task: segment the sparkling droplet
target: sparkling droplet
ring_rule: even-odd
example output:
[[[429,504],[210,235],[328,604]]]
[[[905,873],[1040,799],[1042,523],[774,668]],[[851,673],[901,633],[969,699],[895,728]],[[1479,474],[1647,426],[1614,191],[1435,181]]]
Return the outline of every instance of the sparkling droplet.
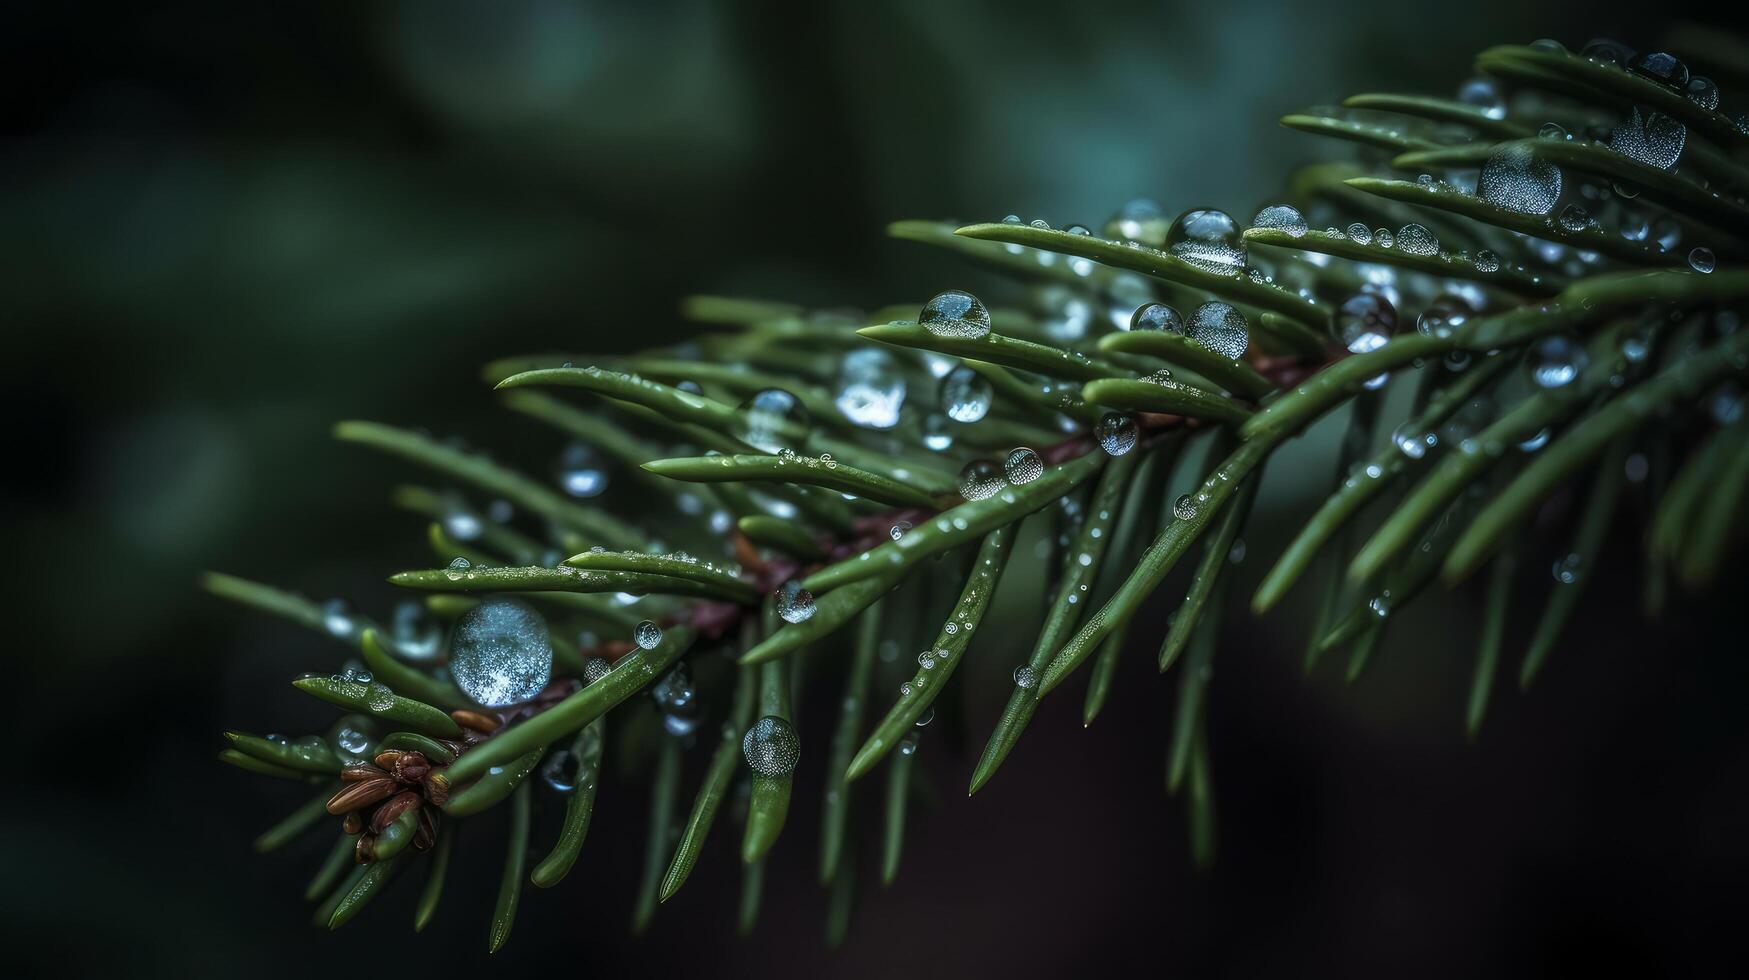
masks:
[[[770,778],[787,777],[793,772],[799,759],[800,740],[792,725],[785,719],[771,715],[759,719],[747,730],[742,743],[744,757],[750,769],[758,775]]]
[[[584,678],[586,684],[592,684],[609,674],[613,668],[612,662],[603,657],[591,657],[586,662],[584,668]]]
[[[926,304],[917,319],[929,332],[937,336],[975,339],[988,336],[992,326],[989,312],[977,298],[961,290],[948,290],[937,295]]]
[[[1373,240],[1375,245],[1382,248],[1391,248],[1394,244],[1394,235],[1388,228],[1377,228],[1373,234]]]
[[[1009,483],[1016,485],[1028,483],[1036,479],[1044,473],[1044,463],[1036,452],[1027,447],[1018,447],[1010,452],[1004,461],[1004,472]]]
[[[1674,168],[1686,145],[1687,127],[1679,120],[1661,113],[1649,112],[1643,115],[1636,106],[1627,120],[1610,132],[1608,142],[1610,148],[1641,163],[1666,171]]]
[[[428,661],[436,658],[441,651],[442,643],[442,630],[420,601],[407,600],[398,604],[395,610],[392,632],[394,646],[402,657],[413,661]]]
[[[556,462],[556,479],[561,488],[572,497],[591,498],[600,495],[608,487],[608,476],[600,456],[594,448],[582,442],[570,442],[561,452]]]
[[[1101,447],[1109,456],[1120,456],[1127,454],[1136,444],[1139,433],[1139,427],[1135,417],[1127,413],[1107,412],[1101,418],[1095,427],[1095,435]]]
[[[451,581],[460,581],[471,567],[471,562],[466,557],[455,557],[448,565],[445,570],[445,577]]]
[[[1536,386],[1546,389],[1561,388],[1576,380],[1589,363],[1588,355],[1578,341],[1569,336],[1558,334],[1543,338],[1534,344],[1529,361],[1531,377]]]
[[[975,423],[984,418],[992,404],[992,386],[985,377],[969,367],[961,365],[949,372],[942,382],[940,396],[940,404],[947,417],[961,423]]]
[[[920,740],[917,731],[911,730],[901,737],[896,748],[900,755],[911,756],[915,754]]]
[[[529,605],[517,599],[491,597],[464,613],[456,622],[451,638],[450,671],[458,687],[473,701],[489,708],[525,702],[539,694],[549,682],[554,655],[545,619]]]
[[[662,640],[662,630],[657,624],[649,620],[645,620],[636,625],[634,630],[633,639],[637,646],[645,650],[650,650],[656,648]]]
[[[1556,222],[1561,229],[1570,233],[1581,233],[1595,224],[1587,209],[1576,203],[1566,205],[1561,212]]]
[[[346,762],[363,761],[371,747],[372,741],[368,732],[343,721],[332,734],[330,741],[337,754]]]
[[[1565,140],[1569,138],[1568,132],[1559,124],[1552,122],[1546,122],[1539,129],[1537,135],[1541,138],[1555,140]]]
[[[1399,250],[1413,255],[1424,256],[1437,254],[1439,250],[1439,243],[1436,237],[1422,225],[1411,223],[1400,228],[1396,237],[1396,246]]]
[[[1716,259],[1712,250],[1703,246],[1697,246],[1688,253],[1688,265],[1696,272],[1706,274],[1713,272],[1716,267]]]
[[[1544,427],[1536,433],[1517,444],[1517,448],[1524,453],[1533,453],[1539,450],[1549,442],[1552,436],[1552,428]]]
[[[1487,118],[1497,120],[1505,118],[1507,110],[1506,100],[1497,83],[1489,78],[1477,77],[1468,80],[1461,85],[1458,92],[1459,101],[1478,108]]]
[[[1175,501],[1173,507],[1173,512],[1176,519],[1183,521],[1193,520],[1197,514],[1197,509],[1195,501],[1191,494],[1186,493],[1179,496]]]
[[[889,535],[892,541],[899,541],[913,526],[912,522],[900,520],[893,523],[889,529]]]
[[[1149,303],[1136,309],[1129,322],[1128,329],[1137,331],[1144,330],[1161,330],[1176,334],[1182,335],[1185,329],[1183,321],[1177,310],[1165,304],[1157,303]]]
[[[1629,70],[1675,89],[1685,90],[1691,78],[1689,68],[1681,61],[1667,52],[1650,52],[1633,59],[1626,64]]]
[[[1350,353],[1364,354],[1384,346],[1396,331],[1398,320],[1395,308],[1384,296],[1373,292],[1363,292],[1351,296],[1335,312],[1335,331],[1339,340]]]
[[[923,438],[925,447],[934,452],[942,452],[952,447],[954,439],[947,417],[941,415],[931,414],[925,418],[923,426]]]
[[[1497,272],[1500,267],[1500,258],[1493,252],[1483,248],[1477,252],[1474,261],[1474,265],[1477,271],[1485,273]]]
[[[853,424],[866,428],[886,429],[898,424],[908,385],[897,360],[887,351],[875,348],[853,350],[844,359],[839,372],[835,403],[841,413]]]
[[[1720,95],[1718,87],[1712,80],[1704,76],[1693,76],[1685,87],[1685,94],[1688,99],[1705,109],[1716,110],[1720,102]]]
[[[1001,491],[1007,484],[1001,468],[988,459],[976,459],[966,464],[959,477],[959,488],[962,496],[968,500],[978,500],[985,499]]]
[[[1168,227],[1168,220],[1160,205],[1151,200],[1139,198],[1126,202],[1104,227],[1105,237],[1117,240],[1135,241],[1158,247],[1164,244]]]
[[[777,590],[774,596],[776,610],[784,621],[793,624],[799,624],[812,618],[818,610],[813,594],[802,587],[799,582],[793,580],[786,583]]]
[[[1364,223],[1354,222],[1347,227],[1347,237],[1358,244],[1363,245],[1371,244],[1372,238],[1372,232]]]
[[[1478,184],[1478,195],[1485,201],[1518,213],[1537,215],[1548,214],[1559,200],[1564,177],[1559,167],[1538,157],[1528,145],[1509,144],[1488,157],[1482,168]]]
[[[1308,224],[1298,210],[1288,205],[1271,205],[1262,209],[1255,215],[1252,223],[1254,227],[1280,230],[1294,238],[1302,237],[1308,230]]]
[[[794,393],[778,388],[768,388],[757,392],[748,398],[740,407],[742,419],[739,435],[746,443],[769,453],[778,453],[786,449],[798,452],[805,442],[809,426],[808,413]]]
[[[1433,300],[1417,319],[1417,331],[1424,335],[1440,338],[1448,337],[1466,322],[1472,311],[1468,304],[1455,296],[1441,295]]]
[[[1409,422],[1405,422],[1392,432],[1392,441],[1406,457],[1417,460],[1423,458],[1429,449],[1437,445],[1438,437],[1436,433],[1419,431]]]
[[[1221,356],[1236,360],[1243,356],[1248,346],[1248,323],[1243,314],[1229,304],[1213,301],[1201,305],[1192,313],[1187,333],[1189,338]]]
[[[1246,251],[1237,223],[1225,212],[1212,209],[1194,209],[1182,213],[1169,228],[1166,238],[1166,248],[1173,255],[1201,269],[1224,274],[1236,274],[1245,267]]]
[[[671,735],[682,736],[690,734],[697,729],[702,717],[699,696],[685,661],[678,664],[651,687],[650,694],[661,715],[664,729]]]
[[[541,775],[544,783],[555,792],[561,795],[569,795],[577,790],[579,765],[576,757],[566,750],[561,749],[550,753],[542,764]]]
[[[1583,563],[1580,555],[1572,552],[1553,562],[1552,575],[1558,584],[1573,584],[1577,579]]]
[[[1012,677],[1016,686],[1029,690],[1037,686],[1038,680],[1036,669],[1029,665],[1021,665],[1014,670]]]

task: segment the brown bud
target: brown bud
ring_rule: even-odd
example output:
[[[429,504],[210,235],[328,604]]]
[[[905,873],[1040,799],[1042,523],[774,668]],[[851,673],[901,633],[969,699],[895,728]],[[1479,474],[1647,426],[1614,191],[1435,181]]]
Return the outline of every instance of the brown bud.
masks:
[[[364,834],[359,837],[355,847],[354,855],[356,864],[364,864],[369,863],[374,859],[375,839],[372,834]]]
[[[431,766],[423,754],[416,752],[407,752],[394,762],[391,771],[395,778],[404,784],[410,785],[419,783],[430,770]]]
[[[417,792],[409,790],[397,794],[376,808],[370,822],[371,830],[379,833],[409,809],[419,807],[423,801]]]
[[[346,766],[341,771],[342,782],[352,783],[387,775],[387,771],[369,763],[360,763]]]
[[[469,729],[486,733],[492,733],[500,727],[498,720],[478,712],[467,710],[456,710],[451,712],[451,719],[465,729]]]
[[[350,783],[346,785],[329,800],[326,805],[328,812],[339,815],[377,803],[394,793],[399,787],[393,779],[385,774],[365,781]]]
[[[363,832],[365,825],[364,813],[360,810],[355,810],[348,813],[344,818],[342,827],[344,833],[355,836]]]
[[[407,753],[402,750],[391,750],[380,751],[373,760],[377,766],[384,770],[392,772],[397,762]]]
[[[450,787],[445,768],[439,768],[431,771],[423,782],[424,790],[427,799],[435,806],[442,806],[447,803],[450,796]]]
[[[427,806],[419,811],[419,820],[413,841],[414,847],[419,850],[427,850],[434,845],[440,822],[436,809]]]

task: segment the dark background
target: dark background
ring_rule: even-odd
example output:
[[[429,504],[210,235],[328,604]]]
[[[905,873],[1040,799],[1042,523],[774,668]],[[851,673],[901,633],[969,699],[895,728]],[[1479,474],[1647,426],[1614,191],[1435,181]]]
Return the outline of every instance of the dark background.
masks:
[[[0,817],[0,940],[24,973],[307,976],[481,966],[500,856],[494,833],[464,842],[437,925],[413,936],[407,883],[337,935],[309,929],[299,894],[323,842],[258,857],[248,841],[303,795],[214,763],[224,727],[321,727],[327,714],[283,685],[299,669],[333,669],[338,648],[197,593],[197,571],[213,567],[387,610],[386,572],[427,563],[420,525],[385,500],[404,468],[327,438],[333,420],[361,417],[461,434],[512,459],[549,459],[557,439],[495,408],[476,371],[492,355],[551,348],[621,351],[681,335],[677,298],[709,291],[868,307],[989,281],[945,255],[883,237],[889,219],[1022,214],[1093,223],[1132,195],[1249,214],[1294,162],[1328,149],[1273,124],[1280,114],[1374,88],[1450,93],[1486,44],[1609,34],[1649,46],[1668,28],[1668,4],[1613,13],[1585,3],[1159,4],[632,4],[438,1],[418,4],[9,4],[0,15],[0,62],[10,77],[0,161],[0,258],[11,588],[11,776]],[[1105,718],[1082,733],[1078,692],[1049,701],[1004,773],[969,802],[960,791],[996,707],[1006,655],[967,675],[967,743],[943,735],[918,757],[939,805],[915,813],[904,868],[883,894],[864,840],[860,910],[842,950],[825,951],[813,869],[820,750],[807,755],[792,827],[775,854],[759,931],[735,941],[732,856],[718,845],[641,942],[626,936],[647,807],[643,783],[610,775],[580,867],[554,892],[528,891],[512,942],[489,965],[607,975],[1057,975],[1123,967],[1203,975],[1536,975],[1599,962],[1639,975],[1725,971],[1743,921],[1749,813],[1740,562],[1715,596],[1678,599],[1656,626],[1637,620],[1636,563],[1618,560],[1593,586],[1571,636],[1530,696],[1502,695],[1475,746],[1460,731],[1477,615],[1473,595],[1435,596],[1398,625],[1375,670],[1354,688],[1297,670],[1306,602],[1262,620],[1229,615],[1212,710],[1221,859],[1208,875],[1189,868],[1183,806],[1160,791],[1166,713],[1174,690],[1145,665],[1166,610],[1153,611]],[[1276,465],[1250,551],[1268,558],[1327,477],[1328,425]],[[1546,584],[1528,574],[1512,635],[1526,637]],[[1624,520],[1609,548],[1625,559],[1639,526]],[[825,743],[820,711],[803,736]]]

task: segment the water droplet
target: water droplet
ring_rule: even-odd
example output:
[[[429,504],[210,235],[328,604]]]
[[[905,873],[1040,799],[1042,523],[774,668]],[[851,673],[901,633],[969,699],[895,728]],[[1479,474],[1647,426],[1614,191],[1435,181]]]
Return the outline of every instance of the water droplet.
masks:
[[[441,651],[442,641],[442,630],[438,623],[431,617],[423,604],[414,600],[407,600],[397,604],[393,620],[392,635],[394,646],[402,657],[414,661],[428,661],[436,658]]]
[[[336,752],[344,762],[356,762],[364,760],[372,745],[369,733],[361,728],[343,721],[333,732],[329,741]],[[310,740],[321,741],[310,737],[300,740],[300,745]]]
[[[1544,447],[1552,437],[1552,428],[1544,427],[1533,435],[1517,444],[1517,448],[1524,453],[1534,453]]]
[[[889,535],[892,541],[899,541],[913,526],[912,522],[900,520],[893,523],[889,529]]]
[[[947,417],[961,423],[975,423],[984,418],[992,404],[992,386],[985,377],[969,367],[962,365],[954,368],[942,381],[940,395],[940,404]]]
[[[664,728],[670,735],[681,736],[690,734],[697,729],[702,717],[698,691],[692,680],[686,664],[683,660],[651,686],[650,693],[661,715]]]
[[[1582,49],[1581,54],[1587,59],[1624,66],[1633,59],[1634,50],[1621,42],[1606,38],[1598,38],[1591,41]]]
[[[1411,422],[1405,422],[1392,432],[1392,441],[1406,457],[1417,460],[1423,458],[1429,449],[1437,445],[1438,437],[1433,431],[1424,432],[1417,430]]]
[[[457,685],[471,700],[489,708],[525,702],[540,693],[550,681],[553,656],[551,641],[544,618],[528,604],[516,599],[491,597],[464,613],[456,622],[451,638],[450,670]]]
[[[455,557],[448,565],[445,570],[445,577],[451,581],[460,581],[471,567],[471,562],[466,557]]]
[[[767,388],[753,394],[740,406],[741,416],[740,437],[750,445],[769,453],[778,453],[786,449],[798,452],[805,442],[809,427],[808,413],[794,393],[778,388]]]
[[[1716,259],[1712,250],[1703,246],[1697,246],[1690,251],[1688,257],[1688,264],[1696,272],[1709,275],[1716,267]]]
[[[613,663],[606,658],[602,657],[591,657],[586,662],[584,668],[584,678],[586,684],[592,684],[606,676],[613,670]]]
[[[340,639],[349,639],[358,626],[351,613],[350,605],[344,599],[336,598],[325,602],[322,607],[322,620],[324,629],[331,635]]]
[[[1675,89],[1682,90],[1686,88],[1691,78],[1690,72],[1686,64],[1667,52],[1650,52],[1633,59],[1626,64],[1629,70]]]
[[[1192,313],[1187,333],[1190,338],[1208,349],[1230,359],[1236,360],[1243,356],[1248,346],[1248,322],[1242,313],[1227,303],[1216,301],[1202,304]]]
[[[1424,256],[1437,254],[1439,250],[1439,241],[1427,228],[1419,224],[1412,223],[1401,227],[1396,236],[1396,246],[1399,250],[1413,255]]]
[[[835,404],[846,419],[858,426],[876,429],[886,429],[898,424],[908,385],[897,361],[888,351],[875,348],[853,350],[846,355],[839,371]]]
[[[1291,237],[1297,238],[1305,234],[1308,230],[1307,222],[1298,210],[1288,205],[1273,205],[1262,208],[1255,216],[1252,223],[1254,227],[1281,230]]]
[[[634,628],[633,639],[637,646],[645,650],[655,649],[661,642],[663,633],[660,627],[652,621],[644,620]]]
[[[952,447],[954,439],[950,424],[945,416],[932,413],[923,420],[923,439],[925,447],[934,452],[942,452]]]
[[[453,539],[464,542],[472,541],[479,538],[483,530],[483,524],[479,517],[461,499],[452,497],[445,502],[441,520],[444,532]]]
[[[1539,129],[1537,135],[1541,138],[1555,140],[1565,140],[1569,138],[1568,132],[1559,124],[1552,122],[1546,122]]]
[[[1164,244],[1169,223],[1160,205],[1151,200],[1138,198],[1130,201],[1123,205],[1104,227],[1105,237],[1117,240],[1135,241],[1158,247]]]
[[[1183,320],[1177,310],[1165,304],[1157,303],[1148,303],[1136,309],[1130,319],[1127,329],[1134,330],[1161,330],[1181,335],[1185,332]]]
[[[1718,87],[1712,80],[1704,76],[1693,76],[1685,87],[1685,94],[1688,99],[1705,109],[1716,110],[1720,102],[1720,95]]]
[[[789,776],[794,770],[799,759],[800,740],[792,725],[783,718],[769,715],[759,719],[747,730],[742,743],[744,757],[750,769],[761,776],[776,778]]]
[[[1580,233],[1592,227],[1595,223],[1587,210],[1576,202],[1565,206],[1557,219],[1557,223],[1561,229],[1570,233]]]
[[[560,487],[569,495],[580,498],[590,498],[600,495],[608,486],[608,475],[600,456],[594,448],[582,442],[571,442],[562,449],[555,463],[555,478]]]
[[[1440,338],[1448,337],[1465,323],[1472,312],[1468,304],[1457,297],[1447,294],[1435,298],[1423,311],[1417,319],[1417,331],[1424,335]]]
[[[1354,222],[1347,227],[1347,237],[1360,245],[1370,245],[1372,240],[1372,232],[1364,223]]]
[[[917,321],[936,336],[976,339],[987,336],[991,330],[991,320],[989,312],[977,298],[961,290],[948,290],[937,295],[923,307]]]
[[[936,666],[937,660],[935,651],[931,650],[924,650],[918,654],[917,661],[920,667],[925,670],[931,670]]]
[[[551,752],[542,764],[541,775],[544,783],[555,792],[561,795],[568,795],[574,792],[578,787],[579,764],[577,759],[568,751],[562,749]]]
[[[1556,582],[1562,584],[1572,584],[1577,580],[1582,564],[1581,556],[1575,553],[1571,553],[1556,560],[1552,566],[1552,575]]]
[[[901,737],[896,748],[900,755],[910,756],[915,754],[920,739],[916,730],[911,730]]]
[[[1248,548],[1244,539],[1240,538],[1235,540],[1230,547],[1227,558],[1229,563],[1237,565],[1242,564],[1246,557],[1248,552]]]
[[[1541,215],[1548,214],[1559,200],[1563,181],[1562,171],[1556,165],[1540,158],[1528,146],[1521,144],[1508,144],[1488,157],[1483,166],[1478,180],[1478,195],[1484,200],[1508,210],[1524,214]]]
[[[1344,347],[1352,353],[1364,354],[1384,346],[1396,331],[1398,320],[1395,308],[1384,296],[1373,292],[1362,292],[1351,296],[1335,311],[1335,333]]]
[[[1106,412],[1100,419],[1095,428],[1095,435],[1101,447],[1110,456],[1121,456],[1127,454],[1136,444],[1139,433],[1139,426],[1134,416],[1126,413],[1114,412]]]
[[[1183,521],[1193,520],[1197,514],[1197,509],[1195,501],[1191,494],[1187,493],[1181,495],[1174,501],[1173,512],[1176,519]]]
[[[1016,686],[1029,690],[1037,686],[1038,680],[1036,669],[1029,665],[1021,665],[1014,670],[1012,677]]]
[[[1373,243],[1377,246],[1383,248],[1391,248],[1394,244],[1394,235],[1388,228],[1377,228],[1373,234]]]
[[[1577,379],[1589,363],[1588,355],[1578,341],[1570,336],[1557,334],[1543,338],[1535,343],[1528,361],[1532,380],[1538,386],[1545,389],[1554,389],[1564,387]]]
[[[934,719],[935,712],[932,703],[924,709],[918,716],[914,724],[914,728],[923,728],[930,724]],[[911,738],[914,750],[916,732],[906,733]]]
[[[1224,274],[1237,274],[1245,266],[1246,250],[1237,223],[1225,212],[1212,209],[1194,209],[1182,213],[1167,230],[1166,247],[1171,254],[1201,269]]]
[[[1492,78],[1476,77],[1468,80],[1461,85],[1458,92],[1459,101],[1480,109],[1486,118],[1498,120],[1505,118],[1507,110],[1506,100],[1498,84]]]
[[[1009,483],[1019,485],[1031,482],[1043,474],[1045,464],[1035,451],[1027,447],[1017,447],[1010,452],[1004,461],[1004,472]]]
[[[1610,132],[1608,142],[1610,148],[1641,163],[1666,171],[1673,169],[1686,146],[1687,128],[1681,121],[1661,113],[1648,111],[1644,116],[1639,108],[1635,106],[1629,118]]]
[[[978,500],[985,499],[999,492],[1007,485],[1001,468],[988,459],[976,459],[966,464],[959,476],[959,491],[966,500]]]
[[[775,606],[779,615],[786,623],[797,624],[807,621],[815,615],[817,607],[813,594],[802,587],[799,582],[792,580],[781,586],[774,595]]]
[[[1477,271],[1485,273],[1497,272],[1500,267],[1500,259],[1493,251],[1482,249],[1475,254],[1474,265]]]
[[[1628,482],[1633,483],[1643,482],[1649,473],[1649,460],[1643,453],[1633,453],[1624,462],[1624,475]]]

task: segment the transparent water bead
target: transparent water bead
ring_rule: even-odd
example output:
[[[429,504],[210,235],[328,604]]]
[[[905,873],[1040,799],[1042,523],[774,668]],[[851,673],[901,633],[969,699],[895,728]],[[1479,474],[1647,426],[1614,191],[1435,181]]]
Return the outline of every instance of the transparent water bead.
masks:
[[[1580,570],[1583,563],[1581,557],[1575,553],[1570,553],[1554,561],[1552,568],[1552,576],[1558,584],[1572,584],[1578,579]]]
[[[1418,317],[1416,324],[1418,332],[1424,335],[1440,338],[1448,337],[1466,322],[1473,311],[1467,302],[1452,295],[1441,295],[1433,300]]]
[[[1253,227],[1280,230],[1292,237],[1297,238],[1309,231],[1307,222],[1298,210],[1288,205],[1272,205],[1263,208],[1253,217]]]
[[[1236,308],[1223,302],[1213,301],[1201,305],[1191,315],[1187,336],[1208,349],[1230,359],[1236,360],[1243,356],[1248,346],[1248,321]]]
[[[1478,182],[1478,195],[1485,201],[1518,213],[1537,215],[1548,214],[1559,200],[1563,183],[1563,174],[1556,165],[1540,158],[1526,145],[1512,143],[1490,155],[1483,165]]]
[[[1634,49],[1618,41],[1606,38],[1598,38],[1590,41],[1581,51],[1582,56],[1593,61],[1614,64],[1625,67],[1633,58],[1635,53]]]
[[[1387,228],[1378,228],[1373,233],[1373,243],[1377,246],[1383,248],[1391,248],[1394,244],[1394,234]]]
[[[373,745],[368,730],[353,721],[359,716],[350,716],[337,724],[329,736],[328,742],[342,761],[351,764],[364,761]]]
[[[1720,95],[1718,86],[1709,78],[1702,76],[1693,76],[1685,88],[1685,94],[1688,99],[1705,109],[1716,110],[1720,102]]]
[[[1103,228],[1105,237],[1116,240],[1136,241],[1160,248],[1165,242],[1169,222],[1161,206],[1150,199],[1138,198],[1125,203]]]
[[[1355,222],[1349,225],[1346,232],[1348,238],[1361,245],[1371,244],[1372,238],[1372,232],[1365,223]]]
[[[1166,237],[1166,248],[1173,255],[1201,269],[1224,274],[1236,274],[1245,268],[1246,251],[1239,227],[1232,217],[1223,211],[1211,209],[1194,209],[1182,213],[1169,228]]]
[[[1529,454],[1538,451],[1549,442],[1552,437],[1552,428],[1545,426],[1533,435],[1517,444],[1517,448],[1522,452]]]
[[[896,541],[902,539],[905,534],[913,528],[912,522],[900,520],[893,523],[889,529],[889,535],[891,540]]]
[[[1396,248],[1409,254],[1424,256],[1437,254],[1439,250],[1439,240],[1426,228],[1419,224],[1411,223],[1400,228],[1396,237]]]
[[[1191,494],[1185,493],[1176,498],[1173,507],[1173,512],[1176,519],[1183,521],[1193,520],[1197,514],[1196,502]]]
[[[1139,433],[1139,426],[1135,417],[1131,414],[1118,412],[1106,412],[1100,419],[1095,428],[1095,435],[1103,451],[1112,456],[1123,456],[1133,449],[1137,442]]]
[[[773,778],[787,777],[793,772],[799,759],[800,740],[792,725],[785,719],[769,714],[757,720],[745,733],[742,744],[744,757],[750,769],[758,775]]]
[[[1382,295],[1372,292],[1362,292],[1349,297],[1334,313],[1336,336],[1350,353],[1364,354],[1384,346],[1397,329],[1398,317],[1394,306]]]
[[[1584,207],[1575,202],[1564,207],[1557,219],[1558,226],[1569,233],[1579,233],[1595,225],[1595,221]]]
[[[984,304],[971,294],[958,290],[949,290],[936,295],[923,308],[917,320],[930,332],[937,336],[975,339],[987,336],[991,330],[991,317]]]
[[[1589,359],[1585,350],[1574,337],[1557,334],[1540,339],[1533,347],[1528,363],[1532,381],[1539,387],[1546,389],[1555,389],[1563,387],[1575,381],[1589,364]]]
[[[1035,451],[1027,447],[1017,447],[1010,452],[1004,462],[1004,473],[1009,483],[1019,485],[1031,482],[1044,473],[1044,463]]]
[[[560,749],[551,753],[542,764],[541,771],[542,780],[551,790],[561,795],[569,795],[575,791],[579,784],[579,761],[569,751]]]
[[[959,476],[959,491],[966,500],[982,500],[994,495],[1006,487],[1007,483],[1002,470],[992,461],[985,459],[976,459],[966,464]]]
[[[540,613],[520,600],[492,596],[463,614],[457,621],[451,636],[449,668],[456,685],[471,699],[484,707],[499,707],[524,702],[538,695],[550,682],[554,651],[547,625]]]
[[[1029,690],[1035,688],[1038,682],[1037,672],[1031,665],[1021,665],[1014,670],[1012,677],[1016,687]]]
[[[949,372],[942,382],[940,393],[940,405],[947,417],[959,423],[975,423],[984,418],[992,405],[992,387],[988,379],[968,366],[960,365]]]
[[[746,443],[769,453],[778,453],[785,449],[796,451],[804,444],[809,427],[809,417],[799,398],[789,391],[779,388],[767,388],[754,393],[740,405],[742,423],[739,435]]]
[[[1149,303],[1136,308],[1129,321],[1128,329],[1133,331],[1150,330],[1160,330],[1181,335],[1185,332],[1184,322],[1176,309],[1168,305],[1160,303]]]
[[[555,462],[555,479],[562,490],[570,496],[580,498],[593,498],[607,490],[609,481],[604,462],[597,451],[591,445],[574,441],[564,446]]]
[[[457,556],[447,565],[445,571],[445,577],[452,581],[460,581],[472,567],[469,559]]]
[[[1667,171],[1675,167],[1686,145],[1687,127],[1678,119],[1653,111],[1645,114],[1636,106],[1629,118],[1610,132],[1607,142],[1610,148],[1643,164]]]
[[[1688,253],[1688,264],[1695,272],[1706,274],[1713,272],[1716,267],[1716,257],[1712,250],[1703,246],[1697,246]]]
[[[1473,264],[1477,271],[1485,273],[1490,273],[1498,271],[1501,263],[1498,255],[1488,249],[1482,249],[1476,253]]]
[[[835,404],[846,419],[859,427],[887,430],[898,423],[907,391],[907,384],[898,361],[887,351],[875,347],[854,350],[845,357],[839,371]]]
[[[1691,78],[1690,71],[1685,63],[1668,53],[1659,51],[1643,54],[1629,61],[1627,65],[1630,71],[1679,90],[1685,89]]]
[[[661,715],[664,729],[671,735],[682,736],[690,734],[697,729],[702,717],[698,693],[685,662],[680,662],[651,687],[651,695]]]
[[[932,413],[923,420],[923,441],[926,448],[934,452],[943,452],[952,447],[954,439],[950,424],[945,416]]]
[[[428,661],[436,658],[442,650],[443,630],[421,602],[409,600],[397,604],[393,618],[392,635],[394,646],[401,656],[411,661]]]
[[[633,639],[638,648],[649,650],[656,648],[661,642],[663,633],[660,627],[652,621],[644,620],[634,628]]]
[[[1468,80],[1461,85],[1458,91],[1458,101],[1479,108],[1488,119],[1505,119],[1507,108],[1506,100],[1498,84],[1490,78],[1477,77]]]
[[[801,586],[799,582],[792,580],[781,586],[774,594],[774,603],[779,616],[786,622],[793,624],[805,622],[813,617],[818,610],[813,594]]]
[[[1569,133],[1559,124],[1552,122],[1546,122],[1538,129],[1538,136],[1545,139],[1565,140],[1570,138]]]
[[[331,635],[337,638],[344,639],[350,638],[357,626],[348,602],[340,597],[326,601],[321,607],[323,628]]]
[[[1438,435],[1431,431],[1417,431],[1410,423],[1406,422],[1392,432],[1392,441],[1406,457],[1417,460],[1423,458],[1429,450],[1438,444]]]
[[[452,497],[445,502],[441,519],[444,532],[457,541],[467,542],[477,540],[483,531],[483,524],[478,515],[459,498]]]
[[[592,684],[609,674],[613,668],[612,662],[603,657],[591,657],[585,662],[584,669],[585,684]]]

